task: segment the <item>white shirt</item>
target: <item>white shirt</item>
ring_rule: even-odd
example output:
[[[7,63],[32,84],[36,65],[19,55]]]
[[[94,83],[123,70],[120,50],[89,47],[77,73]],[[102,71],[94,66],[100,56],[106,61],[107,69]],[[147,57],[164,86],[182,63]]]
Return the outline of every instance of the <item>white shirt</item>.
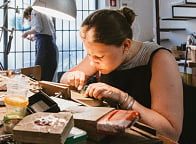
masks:
[[[52,19],[52,17],[50,17],[44,14],[42,14],[34,10],[32,10],[31,15],[31,29],[33,29],[39,34],[44,34],[52,36],[55,38],[55,32],[54,25]]]

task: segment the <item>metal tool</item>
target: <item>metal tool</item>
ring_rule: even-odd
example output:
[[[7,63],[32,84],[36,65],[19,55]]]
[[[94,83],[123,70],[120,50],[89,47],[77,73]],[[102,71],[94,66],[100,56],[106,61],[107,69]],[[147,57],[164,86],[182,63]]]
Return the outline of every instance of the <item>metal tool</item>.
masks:
[[[84,94],[86,90],[88,87],[88,85],[86,85],[80,90],[77,91],[81,94]]]

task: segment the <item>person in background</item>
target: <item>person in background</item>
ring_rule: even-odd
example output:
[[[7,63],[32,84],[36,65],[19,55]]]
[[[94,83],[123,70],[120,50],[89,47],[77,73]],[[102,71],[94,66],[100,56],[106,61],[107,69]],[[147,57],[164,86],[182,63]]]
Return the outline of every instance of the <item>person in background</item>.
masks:
[[[32,41],[36,40],[35,48],[36,52],[35,66],[36,65],[40,65],[41,67],[41,80],[52,81],[58,64],[58,49],[56,44],[55,31],[53,22],[51,17],[45,15],[34,10],[32,10],[34,9],[30,6],[24,10],[23,16],[23,20],[24,19],[28,20],[31,24],[31,29],[23,33],[22,37]],[[34,36],[29,36],[29,35],[33,35]]]
[[[156,129],[161,134],[166,136],[175,141],[178,141],[182,130],[183,118],[183,88],[180,74],[177,63],[169,50],[153,42],[142,42],[131,39],[133,36],[131,27],[136,15],[134,11],[126,7],[116,10],[110,10],[108,9],[98,10],[88,16],[83,22],[80,29],[80,35],[83,41],[87,55],[79,64],[62,75],[60,82],[72,85],[79,89],[79,90],[83,88],[89,77],[94,76],[98,71],[100,75],[99,81],[94,83],[89,84],[89,85],[85,92],[85,96],[107,101],[113,107],[128,110],[137,110],[140,114],[140,121]]]

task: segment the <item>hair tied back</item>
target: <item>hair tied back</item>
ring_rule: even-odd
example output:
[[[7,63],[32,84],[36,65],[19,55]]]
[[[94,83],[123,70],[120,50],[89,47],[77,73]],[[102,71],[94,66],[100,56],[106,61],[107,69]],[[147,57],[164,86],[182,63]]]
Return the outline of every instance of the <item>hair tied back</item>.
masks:
[[[132,26],[132,25],[134,21],[136,16],[137,16],[133,10],[127,7],[124,7],[116,11],[118,12],[125,17],[130,26]]]

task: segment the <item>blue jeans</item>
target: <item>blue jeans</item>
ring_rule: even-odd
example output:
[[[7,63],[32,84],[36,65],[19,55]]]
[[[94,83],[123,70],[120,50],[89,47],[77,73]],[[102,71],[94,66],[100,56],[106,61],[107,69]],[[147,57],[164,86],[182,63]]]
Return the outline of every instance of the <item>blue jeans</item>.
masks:
[[[40,65],[41,67],[41,80],[52,81],[56,70],[58,65],[58,49],[56,44],[55,41],[52,36],[47,35],[43,34],[37,34],[36,37],[36,46],[35,44],[36,50],[36,56],[35,65]]]

